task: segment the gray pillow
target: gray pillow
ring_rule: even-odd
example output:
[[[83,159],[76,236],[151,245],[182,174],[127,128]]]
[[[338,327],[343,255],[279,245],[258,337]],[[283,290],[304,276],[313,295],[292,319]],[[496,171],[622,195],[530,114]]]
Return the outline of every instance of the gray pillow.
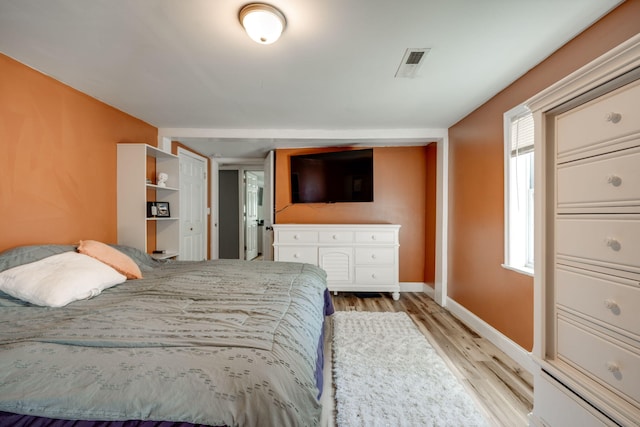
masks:
[[[76,251],[78,245],[61,245],[49,244],[47,245],[37,245],[21,246],[6,250],[0,254],[0,272],[20,265],[38,261],[47,257],[70,251]],[[130,247],[121,245],[111,244],[111,246],[132,258],[144,272],[163,264],[154,259],[149,255],[137,249]]]
[[[0,271],[2,271],[25,264],[41,260],[50,256],[59,254],[65,252],[76,250],[76,245],[57,245],[51,244],[49,245],[41,245],[21,246],[10,249],[0,253]]]

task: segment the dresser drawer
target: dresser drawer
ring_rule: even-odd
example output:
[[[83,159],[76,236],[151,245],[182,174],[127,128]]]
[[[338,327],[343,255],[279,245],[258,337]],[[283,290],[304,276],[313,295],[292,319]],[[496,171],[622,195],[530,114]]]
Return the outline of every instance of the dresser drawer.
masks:
[[[282,261],[306,263],[317,265],[318,261],[318,251],[317,247],[311,246],[281,246],[277,248],[277,261]]]
[[[314,243],[318,242],[318,231],[300,230],[277,230],[278,235],[277,238],[278,243]]]
[[[354,241],[354,233],[351,231],[334,231],[319,231],[319,242],[324,243],[350,243]]]
[[[396,233],[392,231],[377,231],[373,230],[371,231],[358,231],[355,233],[356,237],[356,242],[361,243],[396,243]]]
[[[394,264],[395,260],[396,248],[390,247],[357,247],[355,254],[355,262],[360,265],[367,264],[375,265],[390,264]]]
[[[369,284],[373,285],[378,284],[395,284],[397,279],[397,275],[394,267],[392,266],[384,267],[386,266],[356,266],[355,273],[355,282],[361,284]]]
[[[610,144],[611,140],[630,136],[640,131],[640,81],[625,86],[599,98],[558,116],[556,122],[557,155],[560,160],[564,157],[584,153],[585,158],[589,150],[598,150],[597,154],[615,150],[620,148],[616,143]]]
[[[556,302],[561,306],[578,312],[602,322],[616,327],[635,335],[640,338],[640,289],[637,282],[577,269],[558,267],[556,271]]]
[[[592,376],[607,384],[627,396],[637,405],[640,400],[640,356],[639,350],[614,341],[572,321],[559,317],[557,323],[558,356],[568,362],[588,372]]]
[[[535,383],[534,410],[534,414],[543,420],[549,426],[560,427],[569,426],[592,427],[619,426],[607,418],[576,394],[572,392],[565,386],[552,377],[543,372],[541,375],[541,380]],[[539,424],[528,424],[532,426]]]
[[[595,218],[588,216],[582,218],[574,216],[558,218],[556,222],[556,247],[558,262],[564,259],[595,264],[602,266],[640,273],[640,220],[636,215],[632,218],[611,215],[603,218]]]
[[[640,208],[640,147],[614,153],[560,165],[557,170],[557,200],[559,208],[584,207],[597,207],[608,206],[612,207],[633,206]]]

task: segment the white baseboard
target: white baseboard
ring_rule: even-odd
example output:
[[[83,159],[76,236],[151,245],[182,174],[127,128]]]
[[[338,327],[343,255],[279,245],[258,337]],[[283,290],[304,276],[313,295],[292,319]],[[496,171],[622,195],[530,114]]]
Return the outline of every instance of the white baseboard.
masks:
[[[428,284],[422,284],[423,286],[423,292],[433,299],[434,299],[435,295],[435,287]]]
[[[467,309],[450,298],[447,298],[447,310],[477,333],[488,340],[492,343],[529,372],[533,374],[536,367],[531,354],[523,348],[474,314]]]
[[[422,282],[400,282],[399,284],[400,288],[400,292],[418,292],[425,293],[433,298],[434,293],[434,289],[430,287],[426,284]]]

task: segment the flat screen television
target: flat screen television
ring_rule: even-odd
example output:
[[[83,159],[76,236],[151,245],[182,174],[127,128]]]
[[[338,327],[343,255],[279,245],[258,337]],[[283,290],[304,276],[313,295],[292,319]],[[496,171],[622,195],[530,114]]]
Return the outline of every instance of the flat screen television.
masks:
[[[354,150],[327,152],[311,154],[297,155],[290,156],[291,184],[292,203],[328,203],[351,202],[373,202],[373,149],[359,149]]]

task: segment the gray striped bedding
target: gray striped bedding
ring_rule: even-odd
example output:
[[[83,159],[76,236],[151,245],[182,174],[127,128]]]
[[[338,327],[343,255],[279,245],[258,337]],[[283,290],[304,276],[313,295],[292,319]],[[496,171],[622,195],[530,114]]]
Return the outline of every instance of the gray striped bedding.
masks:
[[[144,279],[126,281],[89,300],[74,302],[63,308],[35,307],[0,292],[0,411],[52,418],[88,420],[149,420],[184,422],[207,425],[248,426],[311,426],[319,423],[321,409],[317,379],[318,351],[328,297],[325,272],[308,264],[221,260],[215,261],[158,263],[135,253],[142,268]]]

